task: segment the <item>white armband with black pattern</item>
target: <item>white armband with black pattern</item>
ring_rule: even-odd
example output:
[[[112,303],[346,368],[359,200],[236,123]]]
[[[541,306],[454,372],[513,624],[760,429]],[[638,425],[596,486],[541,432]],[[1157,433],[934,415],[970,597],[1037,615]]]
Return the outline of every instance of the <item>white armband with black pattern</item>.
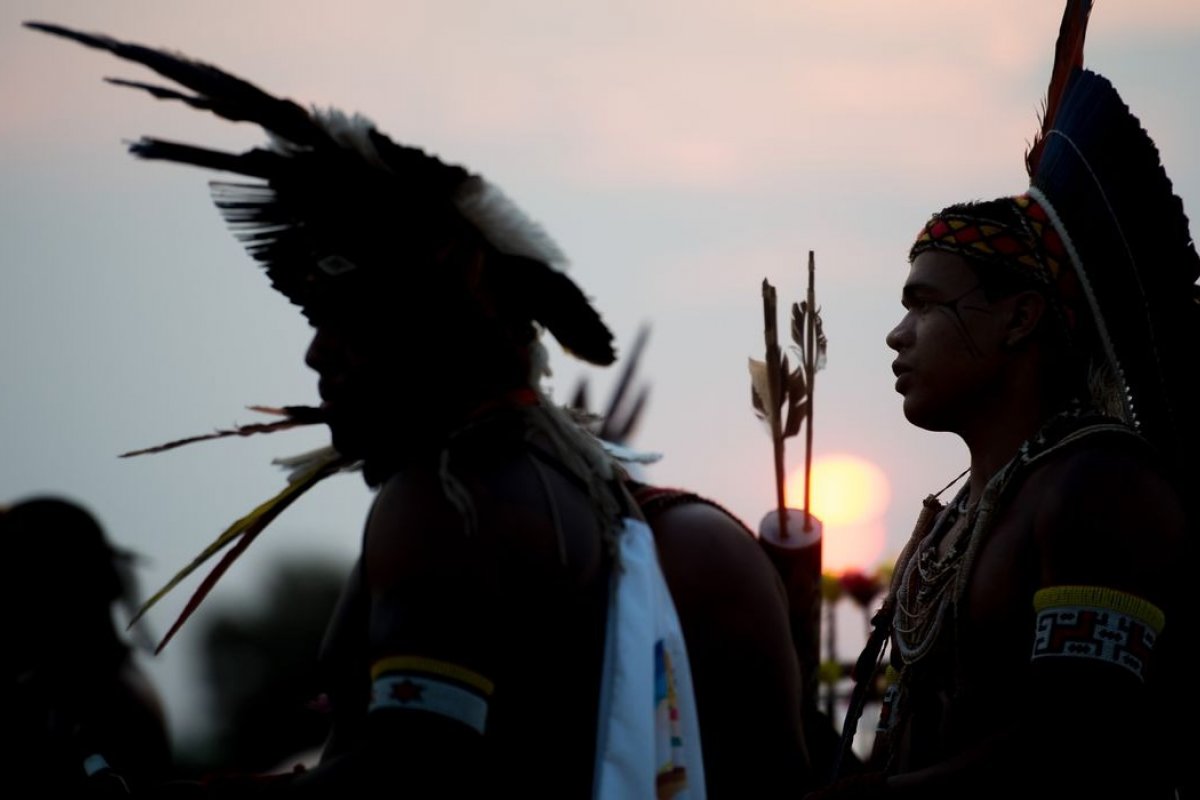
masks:
[[[1137,596],[1108,588],[1089,586],[1056,586],[1042,589],[1035,593],[1036,630],[1032,657],[1034,661],[1047,658],[1072,658],[1104,661],[1125,668],[1143,681],[1151,650],[1166,621],[1163,612],[1153,604]]]

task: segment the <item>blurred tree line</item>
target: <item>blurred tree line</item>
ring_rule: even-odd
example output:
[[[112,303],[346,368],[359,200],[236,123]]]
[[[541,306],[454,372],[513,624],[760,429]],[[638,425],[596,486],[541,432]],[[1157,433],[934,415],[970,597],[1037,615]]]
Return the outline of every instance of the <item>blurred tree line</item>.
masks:
[[[283,768],[318,751],[330,730],[326,712],[321,708],[318,656],[324,633],[352,564],[313,556],[293,557],[276,565],[262,585],[262,601],[254,607],[241,603],[217,609],[217,614],[209,616],[202,630],[199,670],[209,702],[207,735],[177,743],[175,757],[179,772],[195,776],[220,772],[260,772]]]

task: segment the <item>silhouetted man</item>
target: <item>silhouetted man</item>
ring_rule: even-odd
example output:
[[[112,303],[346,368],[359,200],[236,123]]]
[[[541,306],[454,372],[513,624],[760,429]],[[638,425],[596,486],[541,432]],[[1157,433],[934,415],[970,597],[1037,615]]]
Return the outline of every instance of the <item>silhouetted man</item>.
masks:
[[[821,793],[820,797],[1172,797],[1183,778],[1172,738],[1182,685],[1178,647],[1195,623],[1184,603],[1184,574],[1196,517],[1190,496],[1196,472],[1195,349],[1200,340],[1194,285],[1200,270],[1187,222],[1150,139],[1106,79],[1081,67],[1088,3],[1067,3],[1043,127],[1027,159],[1031,186],[1025,193],[992,201],[951,205],[932,216],[913,245],[901,299],[905,315],[887,337],[906,418],[923,429],[956,433],[970,452],[970,477],[954,499],[918,528],[898,563],[873,647],[889,634],[894,681],[886,696],[869,776],[849,779]]]
[[[320,795],[355,789],[434,797],[516,793],[524,797],[731,797],[743,786],[794,795],[808,777],[799,719],[798,676],[778,577],[742,530],[723,516],[677,556],[680,575],[710,575],[713,583],[681,589],[679,609],[701,614],[681,623],[659,567],[655,545],[618,459],[539,388],[547,363],[540,333],[546,329],[573,355],[602,366],[615,360],[610,333],[579,288],[561,271],[563,256],[543,232],[484,179],[385,137],[366,120],[332,111],[311,113],[210,67],[159,52],[48,26],[38,27],[146,64],[198,94],[151,86],[154,94],[262,126],[273,136],[270,146],[237,155],[144,138],[131,147],[137,155],[230,171],[255,181],[213,185],[217,205],[278,289],[303,311],[316,330],[305,360],[319,377],[320,419],[331,429],[335,466],[357,464],[376,493],[365,527],[361,554],[323,648],[334,717],[333,734],[316,769],[243,787],[225,780],[209,786]],[[698,716],[717,738],[737,732],[739,765],[721,751],[703,751]],[[692,658],[710,693],[728,694],[718,702],[693,693]],[[680,553],[680,535],[671,531],[662,544],[664,554]],[[728,657],[733,647],[750,647],[739,670]],[[695,603],[703,589],[719,592],[708,605]],[[694,654],[682,631],[703,647]]]

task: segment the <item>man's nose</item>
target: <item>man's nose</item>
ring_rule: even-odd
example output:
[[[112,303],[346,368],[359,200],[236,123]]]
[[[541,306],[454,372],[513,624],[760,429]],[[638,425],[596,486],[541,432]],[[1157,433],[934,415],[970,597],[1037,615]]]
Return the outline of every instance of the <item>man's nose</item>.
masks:
[[[910,332],[908,324],[908,314],[893,328],[889,331],[885,337],[885,342],[888,347],[896,351],[903,349],[910,340]]]
[[[328,330],[318,326],[306,350],[304,360],[307,366],[320,373],[322,364],[327,364],[331,345],[332,336]]]

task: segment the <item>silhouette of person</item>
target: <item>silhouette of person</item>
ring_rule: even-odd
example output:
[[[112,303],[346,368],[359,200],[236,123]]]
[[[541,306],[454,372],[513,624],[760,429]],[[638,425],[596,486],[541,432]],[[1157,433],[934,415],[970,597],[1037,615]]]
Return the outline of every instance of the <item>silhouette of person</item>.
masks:
[[[872,663],[886,634],[897,678],[886,695],[868,772],[822,791],[817,798],[1105,797],[1175,798],[1191,770],[1173,732],[1193,694],[1185,682],[1181,647],[1196,623],[1186,567],[1196,532],[1195,482],[1200,431],[1195,410],[1200,313],[1195,301],[1200,265],[1180,199],[1174,195],[1154,143],[1107,79],[1081,66],[1089,1],[1066,4],[1042,129],[1026,156],[1030,188],[1015,196],[949,205],[933,215],[918,234],[901,294],[904,315],[887,337],[905,417],[919,428],[956,434],[970,451],[970,475],[954,500],[943,506],[933,496],[899,561],[876,635],[859,663]]]
[[[121,791],[137,792],[167,778],[172,762],[171,744],[159,695],[135,660],[132,646],[117,630],[113,616],[113,604],[134,599],[130,554],[112,546],[94,516],[75,502],[55,497],[32,497],[0,510],[0,532],[12,570],[3,585],[9,645],[5,659],[8,719],[11,726],[6,747],[11,764],[38,782],[38,793],[49,797],[61,791],[75,796],[97,794],[102,781],[124,786]]]

